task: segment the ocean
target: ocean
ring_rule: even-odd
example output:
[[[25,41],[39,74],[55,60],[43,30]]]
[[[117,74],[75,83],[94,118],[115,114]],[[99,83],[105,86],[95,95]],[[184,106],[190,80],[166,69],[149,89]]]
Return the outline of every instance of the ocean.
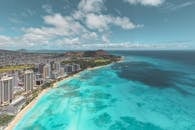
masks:
[[[59,82],[58,87],[51,90],[41,98],[33,108],[29,110],[26,114],[16,126],[14,130],[195,130],[195,52],[193,51],[112,51],[111,53],[124,56],[124,61],[119,63],[114,63],[108,66],[93,70],[85,70],[75,77]]]

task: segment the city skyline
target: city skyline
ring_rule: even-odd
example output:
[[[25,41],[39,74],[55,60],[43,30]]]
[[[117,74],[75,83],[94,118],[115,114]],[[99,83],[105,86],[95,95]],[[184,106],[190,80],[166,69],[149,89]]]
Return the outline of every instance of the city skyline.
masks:
[[[0,3],[0,49],[8,49],[15,50],[19,49],[38,50],[40,49],[59,50],[105,49],[112,50],[132,50],[136,49],[147,50],[188,50],[195,49],[195,39],[194,37],[195,31],[193,27],[195,27],[195,17],[192,15],[195,10],[195,2],[191,0],[124,0],[120,1],[112,0],[60,0],[56,1],[54,0],[32,1],[20,0],[16,1],[12,0],[2,0]]]

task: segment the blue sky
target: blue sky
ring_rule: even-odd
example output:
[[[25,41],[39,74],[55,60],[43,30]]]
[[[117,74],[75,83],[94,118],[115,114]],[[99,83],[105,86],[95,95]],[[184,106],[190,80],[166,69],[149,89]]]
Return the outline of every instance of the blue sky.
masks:
[[[143,50],[148,49],[160,50],[165,49],[195,49],[195,0],[0,0],[0,49],[61,49],[65,50],[84,49],[112,49],[119,50],[124,49],[126,50],[139,49]]]

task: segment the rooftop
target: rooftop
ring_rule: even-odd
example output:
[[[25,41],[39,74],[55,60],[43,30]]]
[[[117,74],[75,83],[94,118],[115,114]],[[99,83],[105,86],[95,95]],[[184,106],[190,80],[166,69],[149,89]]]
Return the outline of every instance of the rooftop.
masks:
[[[13,77],[7,76],[3,76],[0,80],[0,81],[4,81],[13,79]]]

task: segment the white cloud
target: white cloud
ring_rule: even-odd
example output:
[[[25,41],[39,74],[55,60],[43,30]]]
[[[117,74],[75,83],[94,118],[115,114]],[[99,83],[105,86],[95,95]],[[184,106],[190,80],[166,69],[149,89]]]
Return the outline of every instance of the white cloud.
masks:
[[[124,29],[129,30],[139,27],[141,27],[141,25],[136,25],[132,22],[131,22],[129,18],[125,17],[114,17],[113,19],[112,17],[112,22],[116,25],[117,25]]]
[[[0,45],[6,44],[10,44],[9,43],[11,40],[12,39],[6,36],[0,35]]]
[[[98,29],[99,31],[103,31],[109,29],[110,27],[108,26],[113,25],[115,25],[127,30],[131,30],[136,28],[141,26],[139,25],[137,25],[130,21],[130,19],[126,17],[116,17],[109,15],[102,15],[104,14],[99,15],[91,13],[92,14],[87,14],[86,17],[86,24],[89,28],[94,29]]]
[[[183,2],[179,4],[167,3],[167,4],[165,8],[165,9],[169,9],[170,10],[175,11],[179,9],[185,8],[191,6],[195,4],[195,2],[189,1],[185,2]]]
[[[109,16],[102,15],[98,15],[91,13],[92,14],[87,14],[86,17],[86,24],[89,28],[93,29],[97,29],[101,31],[106,30],[104,29],[108,29],[108,25],[110,21],[110,20]]]
[[[55,42],[51,42],[46,38],[45,40],[44,36],[35,36],[28,34],[30,35],[25,35],[22,37],[17,37],[13,38],[1,35],[0,36],[0,49],[4,48],[5,49],[18,49],[22,48],[29,49],[37,49],[37,43],[39,47],[38,49],[44,49],[48,47],[48,49],[95,49],[105,49],[116,50],[120,49],[124,50],[139,49],[184,49],[190,49],[192,46],[189,41],[176,41],[157,43],[143,43],[139,42],[135,43],[127,42],[123,42],[113,43],[109,41],[108,36],[109,35],[102,35],[102,40],[107,44],[101,43],[103,42],[97,43],[95,43],[91,44],[87,43],[78,37],[66,37],[58,38]],[[97,34],[93,33],[94,36]],[[54,48],[49,48],[51,46]]]
[[[5,44],[9,45],[13,43],[19,48],[31,48],[31,49],[39,47],[44,47],[55,46],[59,48],[63,47],[67,45],[68,47],[75,46],[79,44],[79,46],[90,44],[110,43],[110,38],[109,40],[111,29],[110,31],[111,26],[117,26],[123,28],[121,29],[130,30],[141,26],[135,24],[127,17],[113,16],[109,14],[104,14],[103,11],[105,9],[104,4],[104,0],[81,0],[77,8],[72,14],[65,16],[59,13],[53,13],[52,7],[48,5],[43,5],[43,9],[49,14],[43,17],[43,21],[46,26],[39,27],[35,27],[23,28],[22,30],[24,34],[20,36],[12,38],[10,37],[6,37],[0,36],[0,45],[5,45]]]
[[[35,33],[39,35],[58,36],[79,36],[79,35],[84,33],[88,33],[88,31],[84,26],[80,24],[80,22],[75,20],[70,16],[63,16],[60,14],[51,14],[53,15],[48,15],[43,17],[45,23],[51,26],[51,27],[33,28],[29,28],[24,32],[31,33]]]
[[[123,17],[115,16],[108,14],[104,14],[105,7],[104,6],[104,0],[81,0],[81,1],[78,6],[78,9],[72,14],[72,18],[76,20],[81,22],[85,27],[87,27],[86,29],[90,31],[92,30],[100,33],[98,35],[96,32],[95,38],[96,36],[96,40],[94,41],[92,41],[88,38],[86,42],[96,42],[98,41],[100,43],[109,43],[110,41],[109,37],[111,30],[109,29],[113,26],[117,26],[123,29],[127,30],[131,30],[136,28],[143,27],[143,25],[138,25],[134,23],[127,17]],[[87,36],[89,35],[84,33],[83,38]]]
[[[118,41],[118,43],[114,43],[100,44],[101,43],[93,44],[82,44],[82,48],[85,49],[89,49],[94,48],[95,45],[95,49],[100,49],[104,48],[102,49],[113,50],[120,50],[118,49],[125,50],[152,50],[150,49],[157,50],[161,50],[165,49],[165,50],[169,49],[173,50],[174,49],[189,49],[191,47],[190,44],[186,43],[179,43],[178,45],[178,42],[166,43],[144,43],[134,42],[136,43],[130,42],[119,43]]]
[[[103,35],[102,37],[102,41],[106,43],[110,43],[110,41],[107,35]]]
[[[81,1],[78,6],[78,10],[73,13],[73,18],[74,18],[83,22],[88,28],[100,31],[101,32],[105,31],[110,29],[110,26],[114,26],[112,25],[118,26],[124,29],[129,30],[134,29],[142,26],[134,24],[128,17],[124,17],[114,16],[108,14],[104,14],[103,11],[105,9],[104,4],[104,0],[81,0]]]
[[[102,0],[81,0],[81,1],[78,6],[78,9],[72,14],[68,16],[62,16],[62,15],[58,13],[45,16],[43,18],[45,24],[50,25],[49,27],[33,28],[29,28],[25,29],[25,34],[23,38],[26,42],[27,40],[32,43],[35,43],[39,41],[39,43],[44,43],[44,44],[50,41],[58,43],[58,45],[67,44],[90,43],[97,43],[95,42],[103,43],[107,42],[106,43],[110,42],[109,38],[108,33],[107,33],[112,25],[118,26],[124,29],[126,29],[130,30],[135,28],[139,26],[137,25],[136,25],[129,20],[129,18],[125,17],[117,17],[103,14],[102,11],[105,7],[104,6],[104,1]],[[100,31],[101,35],[95,32]]]
[[[98,34],[95,32],[91,32],[89,33],[85,33],[81,35],[82,38],[88,40],[93,39],[93,40],[98,38]]]
[[[162,4],[165,0],[124,0],[127,2],[131,4],[139,4],[149,6],[158,6]]]
[[[68,17],[64,17],[60,14],[56,14],[52,15],[48,15],[43,17],[45,22],[46,23],[50,25],[52,25],[56,27],[63,27],[63,28],[68,26],[69,24],[70,18]]]
[[[56,40],[56,43],[61,46],[67,45],[71,46],[72,45],[76,45],[80,44],[80,40],[77,36],[76,38],[65,38]]]
[[[104,7],[104,1],[102,0],[81,0],[81,1],[78,6],[78,9],[86,13],[93,13],[91,12],[96,13],[101,12]]]
[[[19,40],[15,37],[11,37],[3,35],[0,35],[0,49],[16,49],[16,47],[20,47],[19,46],[23,44],[17,41]]]

